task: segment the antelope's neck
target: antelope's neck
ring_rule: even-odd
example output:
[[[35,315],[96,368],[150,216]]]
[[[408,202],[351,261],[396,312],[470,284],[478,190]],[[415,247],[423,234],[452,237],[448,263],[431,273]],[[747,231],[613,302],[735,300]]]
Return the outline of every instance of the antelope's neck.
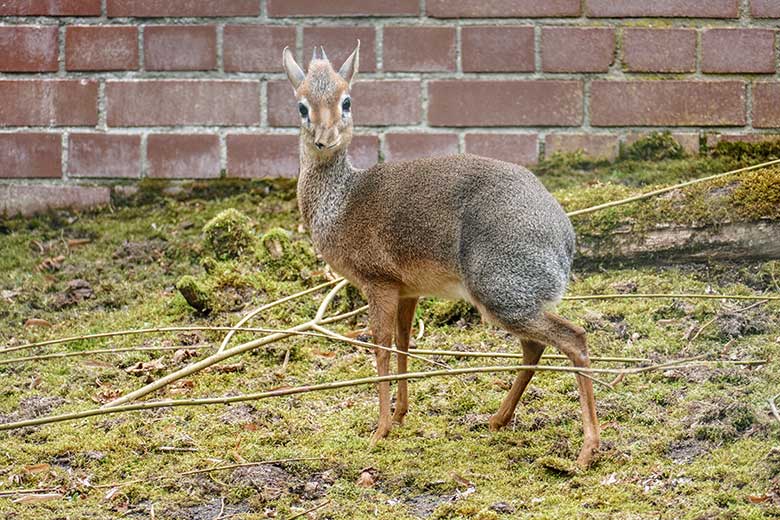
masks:
[[[349,162],[346,149],[341,149],[330,156],[314,153],[301,139],[300,148],[300,168],[297,192],[299,208],[305,224],[312,231],[312,238],[316,241],[317,236],[327,235],[327,229],[339,216],[345,204],[351,177],[356,171]]]

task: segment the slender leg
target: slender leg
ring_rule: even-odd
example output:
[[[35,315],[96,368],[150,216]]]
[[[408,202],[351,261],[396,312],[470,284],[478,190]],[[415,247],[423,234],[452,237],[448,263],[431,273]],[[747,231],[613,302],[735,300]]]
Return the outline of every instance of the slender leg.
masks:
[[[408,352],[410,343],[411,329],[418,298],[404,298],[399,301],[396,323],[396,345],[398,350],[404,352]],[[397,393],[396,406],[393,418],[394,423],[402,424],[405,416],[408,410],[408,386],[406,380],[399,380],[397,384]],[[407,356],[402,354],[398,354],[397,365],[399,375],[407,371]]]
[[[398,288],[390,286],[374,286],[366,291],[369,303],[369,320],[375,343],[388,348],[392,346],[392,341],[398,304]],[[379,403],[379,415],[378,426],[371,439],[371,445],[375,445],[380,440],[388,435],[392,426],[390,391],[390,382],[378,383]],[[390,353],[386,350],[375,348],[378,376],[384,376],[389,374]]]
[[[553,345],[569,358],[575,367],[588,368],[590,364],[588,355],[585,330],[552,313],[545,312],[543,317],[536,322],[516,332],[521,336],[530,337],[537,341]],[[577,374],[577,378],[582,415],[584,439],[582,448],[578,457],[577,462],[580,466],[585,467],[589,466],[600,444],[600,436],[592,381]]]
[[[524,370],[519,372],[510,390],[504,399],[498,410],[489,420],[489,426],[492,431],[497,431],[507,425],[513,416],[517,405],[524,391],[535,373],[533,370]],[[523,339],[521,342],[523,350],[523,362],[527,365],[537,365],[545,348],[545,345],[536,341]]]

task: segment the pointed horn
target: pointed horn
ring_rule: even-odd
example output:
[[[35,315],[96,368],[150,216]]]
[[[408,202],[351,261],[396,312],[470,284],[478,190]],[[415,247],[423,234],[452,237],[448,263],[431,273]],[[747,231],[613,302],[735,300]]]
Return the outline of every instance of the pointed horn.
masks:
[[[312,59],[313,60],[317,60],[318,58],[318,50],[316,45],[313,50]]]
[[[321,58],[325,60],[328,60],[328,58],[326,54],[323,46],[320,46],[321,54]]]

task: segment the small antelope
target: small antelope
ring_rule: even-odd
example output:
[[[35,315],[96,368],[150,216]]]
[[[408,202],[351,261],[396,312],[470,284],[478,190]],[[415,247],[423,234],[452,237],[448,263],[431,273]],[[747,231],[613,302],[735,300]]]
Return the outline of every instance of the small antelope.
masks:
[[[531,172],[517,165],[468,154],[381,164],[365,170],[353,168],[346,154],[353,135],[353,107],[350,90],[358,71],[360,41],[337,73],[323,51],[315,53],[305,74],[287,47],[283,52],[283,66],[295,93],[300,120],[300,171],[297,190],[299,209],[316,248],[335,270],[361,289],[369,303],[369,322],[376,343],[389,348],[394,340],[399,351],[408,352],[412,322],[418,298],[425,296],[467,300],[477,307],[484,318],[520,337],[525,365],[537,365],[547,344],[555,346],[577,367],[589,367],[585,330],[546,310],[559,302],[568,283],[576,239],[571,223],[558,203]],[[591,379],[577,375],[585,441],[576,462],[586,468],[599,446],[599,428]],[[398,381],[395,411],[391,412],[390,383],[379,383],[379,420],[371,444],[387,436],[394,422],[401,424],[408,409],[407,381]],[[492,431],[506,426],[535,371],[521,371],[497,412],[488,420]],[[379,376],[389,374],[390,353],[377,349],[375,353]],[[407,371],[407,356],[398,355],[398,373]]]

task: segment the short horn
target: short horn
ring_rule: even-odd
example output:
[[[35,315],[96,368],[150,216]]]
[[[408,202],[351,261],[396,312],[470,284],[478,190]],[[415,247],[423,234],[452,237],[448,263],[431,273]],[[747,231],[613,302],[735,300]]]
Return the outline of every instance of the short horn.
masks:
[[[318,53],[317,46],[315,46],[313,50],[312,59],[313,60],[317,60],[318,58]]]
[[[323,46],[320,46],[321,54],[321,58],[325,60],[328,60],[328,58],[326,54]]]

